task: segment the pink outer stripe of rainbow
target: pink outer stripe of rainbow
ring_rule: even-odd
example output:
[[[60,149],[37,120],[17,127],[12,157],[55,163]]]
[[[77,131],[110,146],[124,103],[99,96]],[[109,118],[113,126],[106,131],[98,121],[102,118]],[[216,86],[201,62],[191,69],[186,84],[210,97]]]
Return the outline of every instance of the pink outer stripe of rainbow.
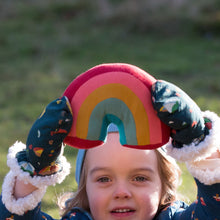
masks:
[[[107,72],[116,72],[114,71],[121,72],[125,72],[128,74],[134,75],[135,77],[140,79],[146,86],[147,88],[151,89],[152,84],[156,81],[156,79],[138,67],[135,66],[130,64],[118,63],[113,64],[109,63],[111,64],[102,64],[94,67],[88,70],[74,79],[66,89],[63,95],[69,97],[67,98],[71,101],[76,92],[79,88],[82,85],[88,80],[93,77]]]
[[[71,104],[74,114],[74,122],[77,122],[78,113],[79,113],[81,105],[83,104],[87,96],[93,92],[96,89],[102,86],[115,83],[122,84],[128,88],[136,95],[138,99],[140,99],[144,106],[148,120],[148,124],[150,132],[150,143],[155,143],[159,140],[163,141],[162,140],[161,128],[161,124],[159,120],[155,120],[155,117],[148,117],[155,115],[152,105],[151,100],[151,95],[149,90],[140,80],[135,77],[124,72],[109,72],[97,76],[90,79],[81,86],[72,99]],[[72,136],[76,136],[76,126],[74,126],[70,133]],[[124,98],[119,95],[118,96],[119,99]],[[156,134],[158,135],[151,135]]]

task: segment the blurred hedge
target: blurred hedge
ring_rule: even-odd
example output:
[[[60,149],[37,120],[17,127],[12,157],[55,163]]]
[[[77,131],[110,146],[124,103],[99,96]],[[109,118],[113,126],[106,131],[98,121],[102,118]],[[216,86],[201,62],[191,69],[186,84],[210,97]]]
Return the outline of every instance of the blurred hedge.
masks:
[[[69,0],[47,0],[43,1],[25,0],[16,1],[11,0],[0,2],[0,19],[4,20],[5,18],[18,16],[21,11],[34,19],[40,21],[58,14],[65,19],[72,18],[80,14],[87,14],[87,18],[94,20],[99,24],[106,24],[111,23],[116,25],[121,23],[133,32],[137,31],[144,32],[153,32],[167,34],[179,34],[191,31],[201,34],[206,34],[215,35],[220,33],[220,1],[216,0],[196,0],[192,1],[188,0],[135,0],[123,0],[119,1],[115,0],[77,0],[73,1]]]

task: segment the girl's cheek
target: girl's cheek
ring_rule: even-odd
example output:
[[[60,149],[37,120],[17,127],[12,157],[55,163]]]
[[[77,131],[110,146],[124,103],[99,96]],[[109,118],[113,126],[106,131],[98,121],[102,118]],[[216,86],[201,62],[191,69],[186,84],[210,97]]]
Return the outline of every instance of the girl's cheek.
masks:
[[[102,194],[104,193],[101,193],[99,188],[96,186],[98,185],[91,182],[88,182],[86,189],[87,189],[87,194],[90,205],[91,208],[91,205],[101,202],[99,201],[102,200],[103,195]]]
[[[92,192],[88,195],[89,205],[91,213],[91,215],[92,215],[94,219],[104,219],[101,217],[103,214],[103,210],[105,210],[105,198],[106,200],[105,196],[102,196],[104,195],[99,193],[95,191],[93,192]]]

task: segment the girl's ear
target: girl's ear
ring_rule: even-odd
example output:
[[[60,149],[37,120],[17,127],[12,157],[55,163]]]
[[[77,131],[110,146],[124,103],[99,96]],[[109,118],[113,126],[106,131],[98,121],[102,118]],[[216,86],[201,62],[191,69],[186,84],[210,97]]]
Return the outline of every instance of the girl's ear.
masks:
[[[111,63],[95,66],[79,76],[68,86],[63,95],[68,97],[70,101],[73,114],[73,124],[70,132],[64,142],[69,145],[78,148],[91,148],[100,145],[105,141],[109,124],[113,123],[117,126],[119,131],[121,144],[128,147],[144,149],[154,149],[160,147],[168,142],[170,133],[170,129],[159,120],[153,108],[151,98],[151,88],[156,79],[138,67],[129,64],[115,63]]]

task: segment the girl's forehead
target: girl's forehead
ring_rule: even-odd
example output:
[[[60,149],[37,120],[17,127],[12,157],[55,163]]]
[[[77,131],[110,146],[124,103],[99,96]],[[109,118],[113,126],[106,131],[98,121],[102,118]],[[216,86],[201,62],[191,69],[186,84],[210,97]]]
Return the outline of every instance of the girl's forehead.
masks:
[[[86,155],[87,161],[90,165],[100,164],[107,165],[113,165],[117,163],[119,163],[116,165],[119,165],[125,163],[130,163],[127,165],[137,165],[146,164],[150,163],[156,165],[157,163],[157,159],[156,154],[154,150],[145,150],[135,149],[124,147],[120,144],[119,139],[119,134],[117,133],[110,133],[107,138],[107,139],[106,143],[101,146],[94,148],[88,150]]]

